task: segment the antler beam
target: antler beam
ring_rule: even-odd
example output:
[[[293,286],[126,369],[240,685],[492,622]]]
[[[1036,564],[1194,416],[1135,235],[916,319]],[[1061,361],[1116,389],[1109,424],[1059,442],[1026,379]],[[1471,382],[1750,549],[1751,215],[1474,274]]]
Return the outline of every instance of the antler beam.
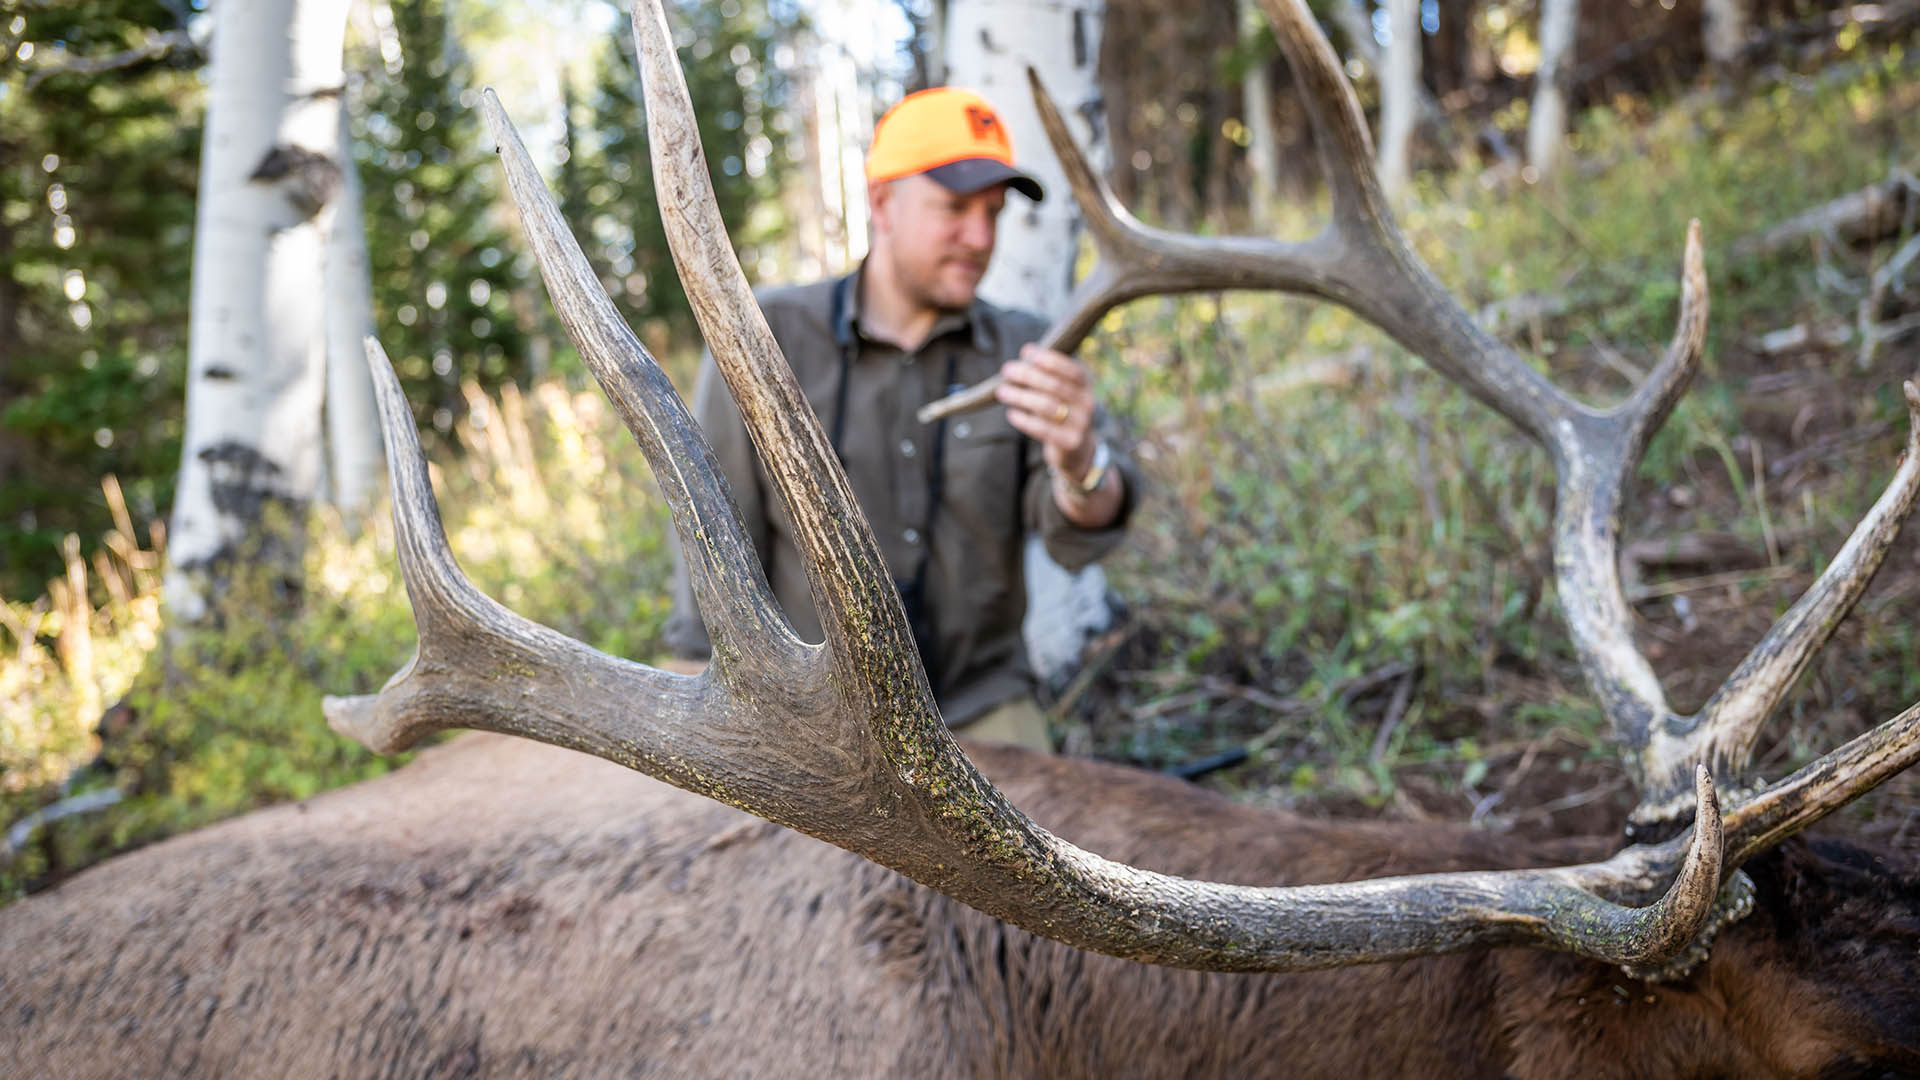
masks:
[[[842,846],[1018,926],[1086,949],[1163,964],[1218,970],[1292,970],[1373,962],[1497,944],[1540,944],[1624,964],[1653,964],[1684,948],[1707,919],[1720,875],[1723,841],[1713,785],[1703,770],[1695,776],[1696,827],[1686,846],[1574,868],[1393,878],[1336,885],[1269,888],[1187,881],[1111,862],[1058,840],[1023,816],[974,768],[941,723],[884,561],[818,423],[781,359],[725,238],[663,13],[653,2],[635,8],[656,179],[673,254],[702,329],[795,526],[827,637],[824,647],[801,644],[776,610],[699,433],[654,361],[614,314],[495,99],[486,107],[549,289],[573,339],[651,462],[673,507],[717,649],[708,675],[681,678],[602,654],[510,613],[472,587],[450,555],[400,386],[377,346],[369,349],[389,449],[401,562],[422,639],[414,660],[375,697],[327,700],[330,722],[379,750],[397,749],[431,731],[460,725],[516,734],[593,753]],[[1611,903],[1614,891],[1644,895],[1671,879],[1666,895],[1643,909]]]

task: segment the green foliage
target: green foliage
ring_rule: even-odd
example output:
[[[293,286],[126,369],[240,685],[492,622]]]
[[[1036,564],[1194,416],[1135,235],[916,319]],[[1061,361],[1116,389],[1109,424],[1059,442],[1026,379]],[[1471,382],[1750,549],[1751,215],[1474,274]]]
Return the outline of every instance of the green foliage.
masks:
[[[196,74],[206,57],[187,43],[119,68],[35,73],[68,58],[96,58],[145,47],[157,34],[179,32],[173,5],[149,0],[85,0],[8,7],[0,22],[0,202],[0,595],[32,595],[59,569],[61,536],[99,536],[110,523],[95,480],[119,475],[139,519],[167,514],[181,448],[194,203],[204,89]],[[372,39],[351,41],[348,57],[352,135],[363,189],[377,332],[392,356],[429,442],[447,437],[466,406],[461,380],[528,386],[542,374],[544,343],[560,337],[504,206],[469,64],[450,30],[443,0],[375,8]],[[680,23],[722,208],[751,269],[780,226],[777,180],[785,163],[788,54],[774,55],[799,17],[783,0],[731,0],[717,5],[687,5]],[[657,345],[666,330],[685,331],[688,313],[657,222],[627,34],[611,34],[593,100],[570,112],[579,148],[560,177],[567,205],[615,294]]]
[[[77,3],[8,5],[0,15],[0,74],[0,593],[35,592],[60,566],[58,539],[71,530],[94,536],[110,525],[96,478],[111,473],[125,476],[136,512],[150,517],[168,503],[178,463],[195,175],[200,131],[197,51],[186,45],[116,69],[94,73],[60,70],[66,59],[119,53],[143,45],[154,35],[180,29],[167,5],[147,0],[86,0]]]
[[[307,547],[307,589],[295,618],[269,616],[281,606],[271,582],[238,580],[210,628],[161,639],[157,556],[118,536],[111,547],[133,553],[75,592],[64,585],[36,603],[0,603],[0,817],[7,824],[71,791],[118,786],[128,797],[111,808],[53,823],[10,864],[0,858],[0,900],[116,852],[263,804],[300,798],[384,772],[404,759],[378,758],[327,729],[319,707],[323,695],[372,694],[406,661],[415,637],[385,517],[357,536],[322,517]],[[611,653],[644,658],[657,654],[671,569],[665,508],[649,475],[598,392],[573,394],[547,382],[526,400],[509,384],[496,399],[466,387],[465,414],[444,451],[440,478],[449,536],[459,561],[479,586],[524,615]],[[70,565],[66,581],[86,582],[85,566]]]
[[[793,44],[803,17],[788,0],[724,0],[718,3],[674,4],[672,23],[721,215],[748,275],[761,272],[764,250],[785,226],[779,202],[781,178],[792,173],[787,136],[796,118],[789,72],[800,61]],[[618,34],[604,53],[583,123],[568,114],[570,154],[561,174],[562,208],[619,305],[657,351],[669,334],[683,339],[692,316],[668,250],[654,192],[637,60],[630,35]]]
[[[1131,418],[1156,489],[1135,522],[1136,541],[1109,565],[1136,628],[1113,693],[1133,718],[1096,693],[1085,716],[1087,748],[1158,765],[1245,743],[1264,752],[1231,783],[1315,785],[1378,803],[1415,775],[1469,791],[1486,778],[1490,746],[1512,758],[1549,737],[1572,768],[1605,751],[1603,722],[1577,665],[1551,583],[1552,469],[1544,454],[1505,422],[1337,308],[1255,294],[1220,298],[1142,303],[1111,316],[1087,349],[1116,413]],[[1570,302],[1504,329],[1519,351],[1587,401],[1610,404],[1661,354],[1675,322],[1680,254],[1689,218],[1702,220],[1713,293],[1708,357],[1692,389],[1651,447],[1628,503],[1627,536],[1729,530],[1764,552],[1766,531],[1792,529],[1804,545],[1784,552],[1775,585],[1746,584],[1739,632],[1717,627],[1715,652],[1665,603],[1643,605],[1647,643],[1678,707],[1692,707],[1822,566],[1888,479],[1885,469],[1841,470],[1783,497],[1778,478],[1755,484],[1747,339],[1790,323],[1848,320],[1858,296],[1824,287],[1802,252],[1761,260],[1734,254],[1735,240],[1886,176],[1920,140],[1919,97],[1897,49],[1851,74],[1732,108],[1676,109],[1639,128],[1597,111],[1581,120],[1582,170],[1551,191],[1476,170],[1428,179],[1402,223],[1411,241],[1469,311],[1530,294]],[[1826,750],[1920,695],[1908,618],[1896,613],[1908,584],[1866,602],[1814,667],[1781,729],[1785,757]],[[1890,462],[1906,420],[1896,390],[1912,354],[1837,382],[1862,393],[1826,425],[1887,421],[1888,434],[1860,459]],[[1306,207],[1280,226],[1283,236],[1311,235],[1325,209]],[[1693,510],[1646,513],[1672,487],[1687,487]],[[1408,701],[1393,705],[1397,681],[1371,678],[1399,670],[1419,672]]]
[[[479,90],[450,31],[443,0],[392,5],[391,35],[358,48],[350,65],[367,74],[352,116],[355,158],[363,183],[377,334],[392,358],[424,434],[444,436],[465,408],[460,381],[474,378],[489,391],[512,379],[524,385],[537,374],[529,366],[528,333],[537,323],[531,313],[537,289],[518,241],[498,212],[499,174],[479,110]],[[527,309],[514,310],[516,295]]]

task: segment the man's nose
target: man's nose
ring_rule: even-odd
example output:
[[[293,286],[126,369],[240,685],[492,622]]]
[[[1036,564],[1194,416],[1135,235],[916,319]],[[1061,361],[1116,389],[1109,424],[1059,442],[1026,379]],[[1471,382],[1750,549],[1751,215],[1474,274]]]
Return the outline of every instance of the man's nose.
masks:
[[[961,239],[966,246],[984,250],[991,250],[995,243],[996,227],[996,216],[983,208],[968,212],[962,220],[961,231]]]

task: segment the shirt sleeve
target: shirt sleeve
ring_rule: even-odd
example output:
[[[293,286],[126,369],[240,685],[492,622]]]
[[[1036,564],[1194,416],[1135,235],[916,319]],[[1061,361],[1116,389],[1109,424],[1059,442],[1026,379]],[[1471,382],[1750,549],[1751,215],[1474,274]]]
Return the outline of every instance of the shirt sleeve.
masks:
[[[703,354],[694,399],[693,411],[716,457],[765,572],[770,570],[768,564],[771,532],[765,509],[765,496],[757,461],[742,417],[711,354]],[[684,555],[675,530],[671,544],[674,559],[673,606],[662,632],[665,645],[672,654],[683,659],[708,659],[711,654],[711,642],[692,592]]]
[[[1022,439],[1026,459],[1026,477],[1023,495],[1025,518],[1030,529],[1038,533],[1049,556],[1066,571],[1077,572],[1108,554],[1124,540],[1126,526],[1137,500],[1141,481],[1137,467],[1115,442],[1112,420],[1102,407],[1095,415],[1095,432],[1108,444],[1111,456],[1109,468],[1118,472],[1123,479],[1122,503],[1112,523],[1100,529],[1086,529],[1068,520],[1053,497],[1051,482],[1040,444],[1033,439]]]

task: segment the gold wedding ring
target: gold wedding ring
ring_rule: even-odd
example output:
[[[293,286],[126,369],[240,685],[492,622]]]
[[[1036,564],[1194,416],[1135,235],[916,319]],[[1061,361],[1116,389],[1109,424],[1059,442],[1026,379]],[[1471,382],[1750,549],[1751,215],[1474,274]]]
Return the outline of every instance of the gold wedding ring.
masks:
[[[1067,404],[1063,403],[1057,405],[1054,415],[1055,423],[1063,423],[1067,421],[1070,415],[1070,409]]]

